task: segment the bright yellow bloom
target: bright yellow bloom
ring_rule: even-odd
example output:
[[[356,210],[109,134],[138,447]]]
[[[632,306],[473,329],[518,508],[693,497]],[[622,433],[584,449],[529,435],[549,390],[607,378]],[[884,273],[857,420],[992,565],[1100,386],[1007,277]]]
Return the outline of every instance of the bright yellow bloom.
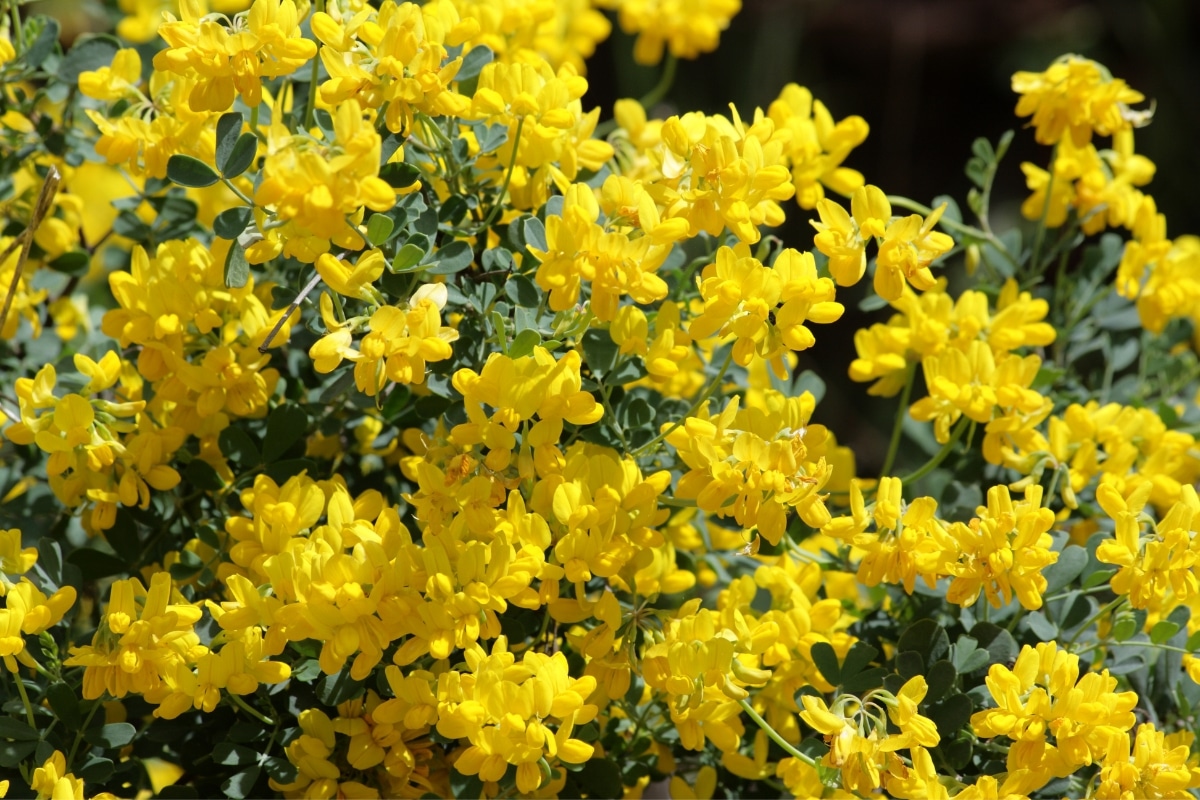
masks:
[[[1091,60],[1068,54],[1060,58],[1042,73],[1016,72],[1012,79],[1012,90],[1021,95],[1015,110],[1018,117],[1031,116],[1037,142],[1051,146],[1069,137],[1075,146],[1081,147],[1090,141],[1093,133],[1108,136],[1130,128],[1141,116],[1127,108],[1129,104],[1141,102],[1144,98],[1142,94],[1130,88],[1123,80],[1112,78],[1103,66]]]
[[[1012,669],[1000,664],[991,665],[986,682],[990,693],[998,707],[974,713],[970,722],[979,737],[1007,736],[1012,742],[1006,763],[1011,774],[1020,771],[1020,780],[1013,786],[1005,785],[1007,791],[1032,793],[1053,778],[1069,776],[1080,767],[1103,759],[1114,739],[1124,738],[1135,722],[1132,710],[1138,700],[1134,692],[1115,692],[1118,680],[1106,671],[1085,673],[1080,679],[1078,657],[1058,648],[1055,643],[1041,643],[1035,648],[1024,646]]]
[[[948,572],[955,577],[947,592],[947,600],[965,607],[974,603],[982,589],[992,606],[998,608],[1011,601],[1014,594],[1026,609],[1040,609],[1047,582],[1041,571],[1058,560],[1058,554],[1050,549],[1054,541],[1047,531],[1054,525],[1054,512],[1042,505],[1042,486],[1027,487],[1024,502],[1013,503],[1006,486],[994,486],[987,493],[988,506],[979,508],[979,516],[968,524],[954,523],[947,531],[956,541],[958,562],[947,567]]]
[[[195,111],[223,112],[231,107],[238,96],[249,106],[258,106],[262,101],[262,80],[289,75],[317,55],[317,47],[313,41],[303,38],[299,26],[300,16],[295,0],[255,0],[249,10],[235,16],[232,27],[227,29],[215,18],[205,15],[201,0],[180,0],[180,19],[169,14],[157,30],[169,46],[154,57],[154,66],[158,70],[198,79],[188,97],[188,104]]]
[[[637,34],[634,50],[634,61],[644,65],[655,65],[662,59],[665,47],[673,57],[692,59],[716,49],[721,31],[727,28],[732,17],[741,10],[741,0],[694,0],[684,3],[661,0],[596,0],[596,6],[617,11],[622,30],[629,34]]]

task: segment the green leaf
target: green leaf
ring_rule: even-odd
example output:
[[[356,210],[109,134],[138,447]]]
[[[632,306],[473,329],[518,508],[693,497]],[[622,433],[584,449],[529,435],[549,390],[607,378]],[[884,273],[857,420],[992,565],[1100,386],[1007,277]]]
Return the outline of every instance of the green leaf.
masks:
[[[216,165],[225,173],[225,166],[228,162],[242,131],[244,119],[240,112],[232,111],[222,115],[218,120],[216,131]]]
[[[57,717],[69,729],[78,729],[82,724],[82,714],[80,710],[79,699],[75,690],[62,681],[51,684],[47,690],[47,696],[51,709]]]
[[[109,749],[117,749],[123,747],[131,742],[136,734],[136,730],[132,724],[122,722],[103,725],[97,729],[87,732],[84,737],[92,745]]]
[[[596,329],[590,329],[583,334],[582,345],[584,360],[593,373],[603,376],[613,368],[618,354],[618,347],[612,340],[608,331]]]
[[[119,40],[108,34],[90,36],[85,34],[76,39],[73,46],[60,62],[57,73],[60,80],[69,85],[77,85],[80,72],[93,71],[105,66],[110,66],[121,45]]]
[[[608,758],[588,760],[579,774],[579,779],[587,788],[589,797],[606,798],[615,798],[623,795],[623,790],[620,770],[614,762]]]
[[[945,695],[953,686],[958,674],[954,664],[947,660],[940,660],[933,663],[926,672],[926,678],[928,685],[928,691],[924,702],[928,703],[936,701]]]
[[[81,250],[73,250],[64,253],[47,264],[53,270],[71,275],[83,275],[89,270],[90,258],[86,252]]]
[[[1043,575],[1047,582],[1047,588],[1041,593],[1045,596],[1056,594],[1072,582],[1085,568],[1089,561],[1086,549],[1077,545],[1068,545],[1059,555],[1058,560],[1043,571]]]
[[[226,796],[237,800],[241,800],[250,796],[259,777],[261,771],[259,766],[255,765],[232,776],[220,785]]]
[[[1113,624],[1112,631],[1112,637],[1115,641],[1120,642],[1126,641],[1136,634],[1138,630],[1138,626],[1136,620],[1131,616],[1122,616]]]
[[[227,209],[216,216],[213,223],[214,233],[221,238],[235,240],[246,230],[249,225],[252,213],[251,209],[243,206]]]
[[[203,188],[216,184],[219,180],[218,173],[210,166],[197,158],[177,153],[169,158],[167,166],[167,178],[180,186],[195,188]]]
[[[314,659],[308,659],[300,663],[300,665],[291,672],[291,679],[304,683],[310,683],[323,674],[318,660]]]
[[[271,757],[263,760],[263,766],[266,770],[269,776],[278,783],[285,784],[291,783],[296,780],[298,773],[296,766],[291,763],[287,758]]]
[[[493,61],[494,55],[489,47],[482,45],[472,47],[463,57],[463,60],[455,76],[454,81],[465,82],[477,77],[484,66]]]
[[[221,742],[216,745],[212,752],[213,761],[218,764],[228,766],[244,766],[257,763],[258,759],[258,754],[250,748],[245,746],[228,742]]]
[[[1090,574],[1082,583],[1082,588],[1087,589],[1095,587],[1108,582],[1119,570],[1114,569],[1100,569]]]
[[[969,697],[963,694],[951,694],[927,709],[924,715],[934,722],[943,739],[950,740],[955,733],[968,725],[974,707]]]
[[[243,470],[261,463],[258,450],[249,435],[243,429],[231,425],[219,433],[218,442],[221,452]]]
[[[889,673],[884,667],[875,667],[859,672],[848,678],[843,669],[841,687],[842,692],[854,694],[861,694],[882,686],[884,677]]]
[[[540,304],[541,295],[537,286],[531,279],[524,275],[512,274],[505,280],[505,294],[518,306],[529,308],[535,308]]]
[[[39,739],[39,735],[37,731],[29,725],[14,718],[5,716],[0,716],[0,738],[21,741],[34,741]]]
[[[860,672],[870,664],[879,654],[878,650],[865,642],[857,641],[847,653],[840,670],[843,681]]]
[[[249,278],[249,265],[245,254],[245,250],[241,243],[235,240],[231,245],[224,264],[224,281],[226,286],[230,288],[240,288],[245,286]]]
[[[970,636],[977,640],[988,652],[990,656],[989,664],[999,663],[1009,665],[1015,661],[1019,648],[1011,633],[991,622],[979,622],[970,630]]]
[[[84,764],[76,770],[77,777],[89,782],[103,782],[108,780],[115,770],[114,761],[92,754]]]
[[[88,581],[97,580],[111,576],[126,573],[130,566],[125,560],[113,555],[91,548],[79,548],[72,551],[68,557],[67,562],[76,566],[80,569],[83,579]]]
[[[385,163],[380,169],[379,176],[395,189],[403,189],[416,183],[420,176],[420,170],[413,165],[402,162]]]
[[[1163,644],[1174,636],[1181,628],[1181,626],[1168,620],[1162,620],[1155,624],[1150,633],[1150,638],[1153,643],[1158,644]]]
[[[403,245],[389,265],[390,272],[398,274],[421,270],[420,263],[427,251],[410,242]]]
[[[37,741],[23,741],[0,741],[0,766],[11,769],[15,767],[35,750],[37,746]]]
[[[438,275],[453,274],[467,269],[473,261],[474,255],[470,244],[460,240],[455,240],[437,249],[434,253],[431,261],[425,266],[425,270],[432,274]]]
[[[523,240],[527,248],[532,248],[541,251],[545,251],[547,247],[544,225],[540,219],[531,216],[525,218],[522,223],[522,228]]]
[[[215,469],[210,464],[198,458],[194,458],[183,471],[185,482],[189,485],[204,491],[217,491],[223,487],[224,483]]]
[[[807,391],[811,393],[815,402],[820,403],[826,392],[826,383],[818,374],[811,370],[803,370],[796,377],[793,383],[793,396],[800,396],[803,392]]]
[[[508,355],[512,358],[518,358],[530,355],[533,351],[535,347],[541,343],[541,336],[536,330],[530,329],[525,329],[517,334],[514,338],[510,347]]]
[[[1052,622],[1040,611],[1035,611],[1027,615],[1025,619],[1027,627],[1043,642],[1055,641],[1059,633],[1058,627]]]
[[[335,706],[348,700],[361,696],[365,690],[365,682],[352,679],[349,674],[350,668],[347,666],[337,674],[331,675],[324,675],[317,683],[315,687],[317,699],[326,706]]]
[[[274,409],[268,418],[265,438],[262,448],[263,461],[268,464],[276,461],[295,443],[306,435],[309,421],[308,416],[299,406],[292,404],[285,404]]]
[[[831,645],[826,642],[817,642],[812,645],[810,652],[810,658],[828,683],[836,687],[840,683],[841,672],[836,653]]]
[[[23,55],[24,62],[33,69],[39,69],[54,50],[60,36],[60,27],[58,21],[52,17],[39,15],[28,20],[26,24],[28,34],[33,26],[40,25],[37,36],[27,48]]]
[[[489,153],[496,150],[508,141],[509,135],[508,126],[500,123],[488,126],[481,126],[475,130],[480,153]]]
[[[919,652],[911,650],[897,653],[895,661],[896,672],[905,680],[924,674],[925,668],[925,661]]]
[[[377,247],[385,243],[391,236],[395,226],[393,219],[389,216],[385,214],[376,213],[369,218],[367,224],[367,239],[372,245]]]
[[[902,634],[896,646],[897,652],[914,651],[922,655],[927,663],[931,663],[946,654],[949,649],[949,640],[945,630],[932,619],[921,619],[909,626]]]
[[[257,154],[258,140],[254,133],[246,132],[239,137],[234,145],[227,161],[221,165],[222,175],[227,179],[232,179],[244,173],[252,164]]]

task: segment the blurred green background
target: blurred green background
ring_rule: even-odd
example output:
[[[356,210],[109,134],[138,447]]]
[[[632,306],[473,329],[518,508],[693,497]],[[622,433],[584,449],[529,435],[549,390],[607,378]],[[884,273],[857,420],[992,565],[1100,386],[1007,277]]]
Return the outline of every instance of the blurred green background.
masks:
[[[927,204],[938,194],[951,194],[964,209],[969,182],[963,170],[975,137],[996,138],[1013,128],[1018,134],[1001,170],[992,206],[992,224],[1001,230],[1020,222],[1019,205],[1027,194],[1019,164],[1027,160],[1045,166],[1051,150],[1036,143],[1013,113],[1016,101],[1009,82],[1015,70],[1043,71],[1059,54],[1076,53],[1099,61],[1156,104],[1154,123],[1136,133],[1136,148],[1159,166],[1154,181],[1146,188],[1168,219],[1168,234],[1200,233],[1200,6],[1195,0],[743,0],[744,8],[723,35],[719,51],[680,65],[676,84],[656,116],[691,110],[726,113],[732,100],[746,118],[756,105],[765,108],[791,80],[809,87],[837,119],[858,113],[872,126],[869,138],[846,162],[890,194],[902,194]],[[838,294],[848,311],[838,324],[814,328],[818,345],[801,355],[800,369],[813,369],[827,381],[828,392],[816,415],[858,454],[860,475],[877,475],[894,418],[897,399],[879,401],[846,377],[856,329],[889,318],[891,309],[863,315],[856,307],[871,283],[867,280]],[[614,98],[642,95],[657,81],[656,71],[632,64],[632,41],[618,29],[589,62],[590,100],[609,113]],[[788,203],[789,222],[777,232],[789,247],[812,248],[811,214]],[[925,460],[920,452],[910,454],[912,464]]]

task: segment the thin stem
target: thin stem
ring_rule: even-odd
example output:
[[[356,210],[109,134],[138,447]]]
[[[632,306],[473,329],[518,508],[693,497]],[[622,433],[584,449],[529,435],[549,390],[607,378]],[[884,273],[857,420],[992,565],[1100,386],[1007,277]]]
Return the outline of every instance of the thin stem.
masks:
[[[665,429],[644,445],[631,452],[632,457],[638,457],[663,440],[681,426],[685,424],[686,419],[694,414],[713,394],[719,386],[732,362],[733,354],[731,349],[727,356],[718,373],[713,380],[697,398],[685,414],[678,420]]]
[[[258,125],[261,102],[259,105],[255,105],[251,110],[251,114],[249,124],[250,132],[254,133],[257,138],[258,134]]]
[[[971,421],[965,415],[957,423],[949,439],[935,455],[919,469],[901,478],[903,484],[914,482],[926,476],[944,461],[952,451]]]
[[[1084,622],[1076,632],[1066,644],[1065,649],[1070,650],[1083,632],[1089,629],[1091,625],[1104,616],[1114,610],[1127,601],[1127,596],[1121,595],[1109,603],[1099,609],[1094,615]]]
[[[318,272],[301,291],[289,306],[286,312],[280,318],[259,347],[259,352],[265,354],[268,350],[271,343],[285,323],[298,308],[308,294],[322,279]]]
[[[249,705],[238,696],[231,693],[226,693],[233,703],[265,725],[274,726],[279,725],[276,721],[264,715]]]
[[[14,670],[10,672],[15,681],[23,703],[29,725],[32,728],[37,729],[36,721],[34,717],[30,700],[18,670]]]
[[[611,427],[616,434],[624,450],[628,452],[630,448],[623,429],[619,422],[611,401],[611,387],[605,384],[602,380],[597,377],[597,381],[599,385],[602,403],[605,412],[611,423]]]
[[[785,739],[767,722],[753,708],[746,699],[742,699],[738,701],[742,708],[759,727],[788,754],[815,769],[819,764],[812,757],[798,750]]]
[[[3,330],[34,240],[34,235],[46,215],[49,211],[61,180],[61,175],[55,166],[50,166],[33,209],[28,226],[6,250],[0,261],[6,259],[15,245],[20,242],[20,251],[0,314],[0,330]]]
[[[943,215],[938,224],[952,231],[985,241],[993,246],[1015,268],[1019,268],[1019,262],[1009,251],[1004,243],[995,235],[979,228],[947,218]],[[887,199],[893,205],[927,216],[934,211],[929,207],[902,196],[888,195]]]
[[[221,181],[242,201],[252,208],[255,206],[254,200],[245,194],[233,184],[231,180],[222,176]]]
[[[93,703],[91,711],[88,714],[82,725],[77,732],[72,745],[66,759],[66,768],[69,772],[79,746],[82,741],[84,735],[90,725],[91,721],[99,708],[104,704],[98,700]]]
[[[1107,584],[1096,586],[1088,589],[1074,590],[1057,594],[1052,596],[1043,598],[1043,603],[1047,603],[1059,600],[1065,599],[1073,594],[1077,594],[1081,596],[1093,594],[1111,590],[1111,587]]]
[[[515,167],[525,117],[523,116],[519,118],[514,140],[512,153],[503,183],[497,196],[496,201],[483,224],[481,230],[487,230],[495,220],[503,204],[504,197],[507,192]]]
[[[1035,273],[1039,271],[1039,259],[1047,228],[1046,223],[1050,206],[1055,177],[1055,166],[1058,148],[1056,144],[1051,155],[1048,173],[1048,177],[1042,211],[1039,219],[1037,232],[1031,254],[1030,267]]]
[[[902,437],[903,423],[908,411],[908,407],[915,376],[916,362],[909,362],[906,368],[906,379],[900,400],[893,427],[890,443],[883,466],[880,473],[880,478],[887,477],[896,457]]]
[[[320,58],[319,53],[313,58],[310,72],[309,91],[306,99],[306,103],[304,119],[304,127],[307,132],[312,126],[314,121],[315,109],[315,100],[318,89],[317,84]],[[324,12],[326,4],[324,0],[317,0],[317,11]]]
[[[667,53],[664,68],[659,81],[651,91],[641,98],[640,102],[644,109],[649,109],[663,99],[674,83],[678,61],[673,54]]]
[[[20,57],[24,50],[23,31],[20,18],[18,4],[17,0],[9,0],[9,10],[12,27],[11,40],[16,57]]]

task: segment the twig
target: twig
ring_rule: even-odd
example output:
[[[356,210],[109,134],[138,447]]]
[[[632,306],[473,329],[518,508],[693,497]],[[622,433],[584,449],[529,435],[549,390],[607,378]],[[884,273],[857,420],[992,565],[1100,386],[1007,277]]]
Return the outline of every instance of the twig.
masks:
[[[258,348],[260,353],[267,353],[271,343],[286,322],[316,285],[322,280],[318,272],[300,292],[289,306],[286,312],[278,321]]]
[[[50,166],[33,210],[28,227],[13,242],[0,258],[1,263],[19,243],[21,248],[11,281],[8,287],[3,306],[0,310],[0,330],[3,330],[34,240],[34,235],[51,206],[62,177],[55,166]]]

